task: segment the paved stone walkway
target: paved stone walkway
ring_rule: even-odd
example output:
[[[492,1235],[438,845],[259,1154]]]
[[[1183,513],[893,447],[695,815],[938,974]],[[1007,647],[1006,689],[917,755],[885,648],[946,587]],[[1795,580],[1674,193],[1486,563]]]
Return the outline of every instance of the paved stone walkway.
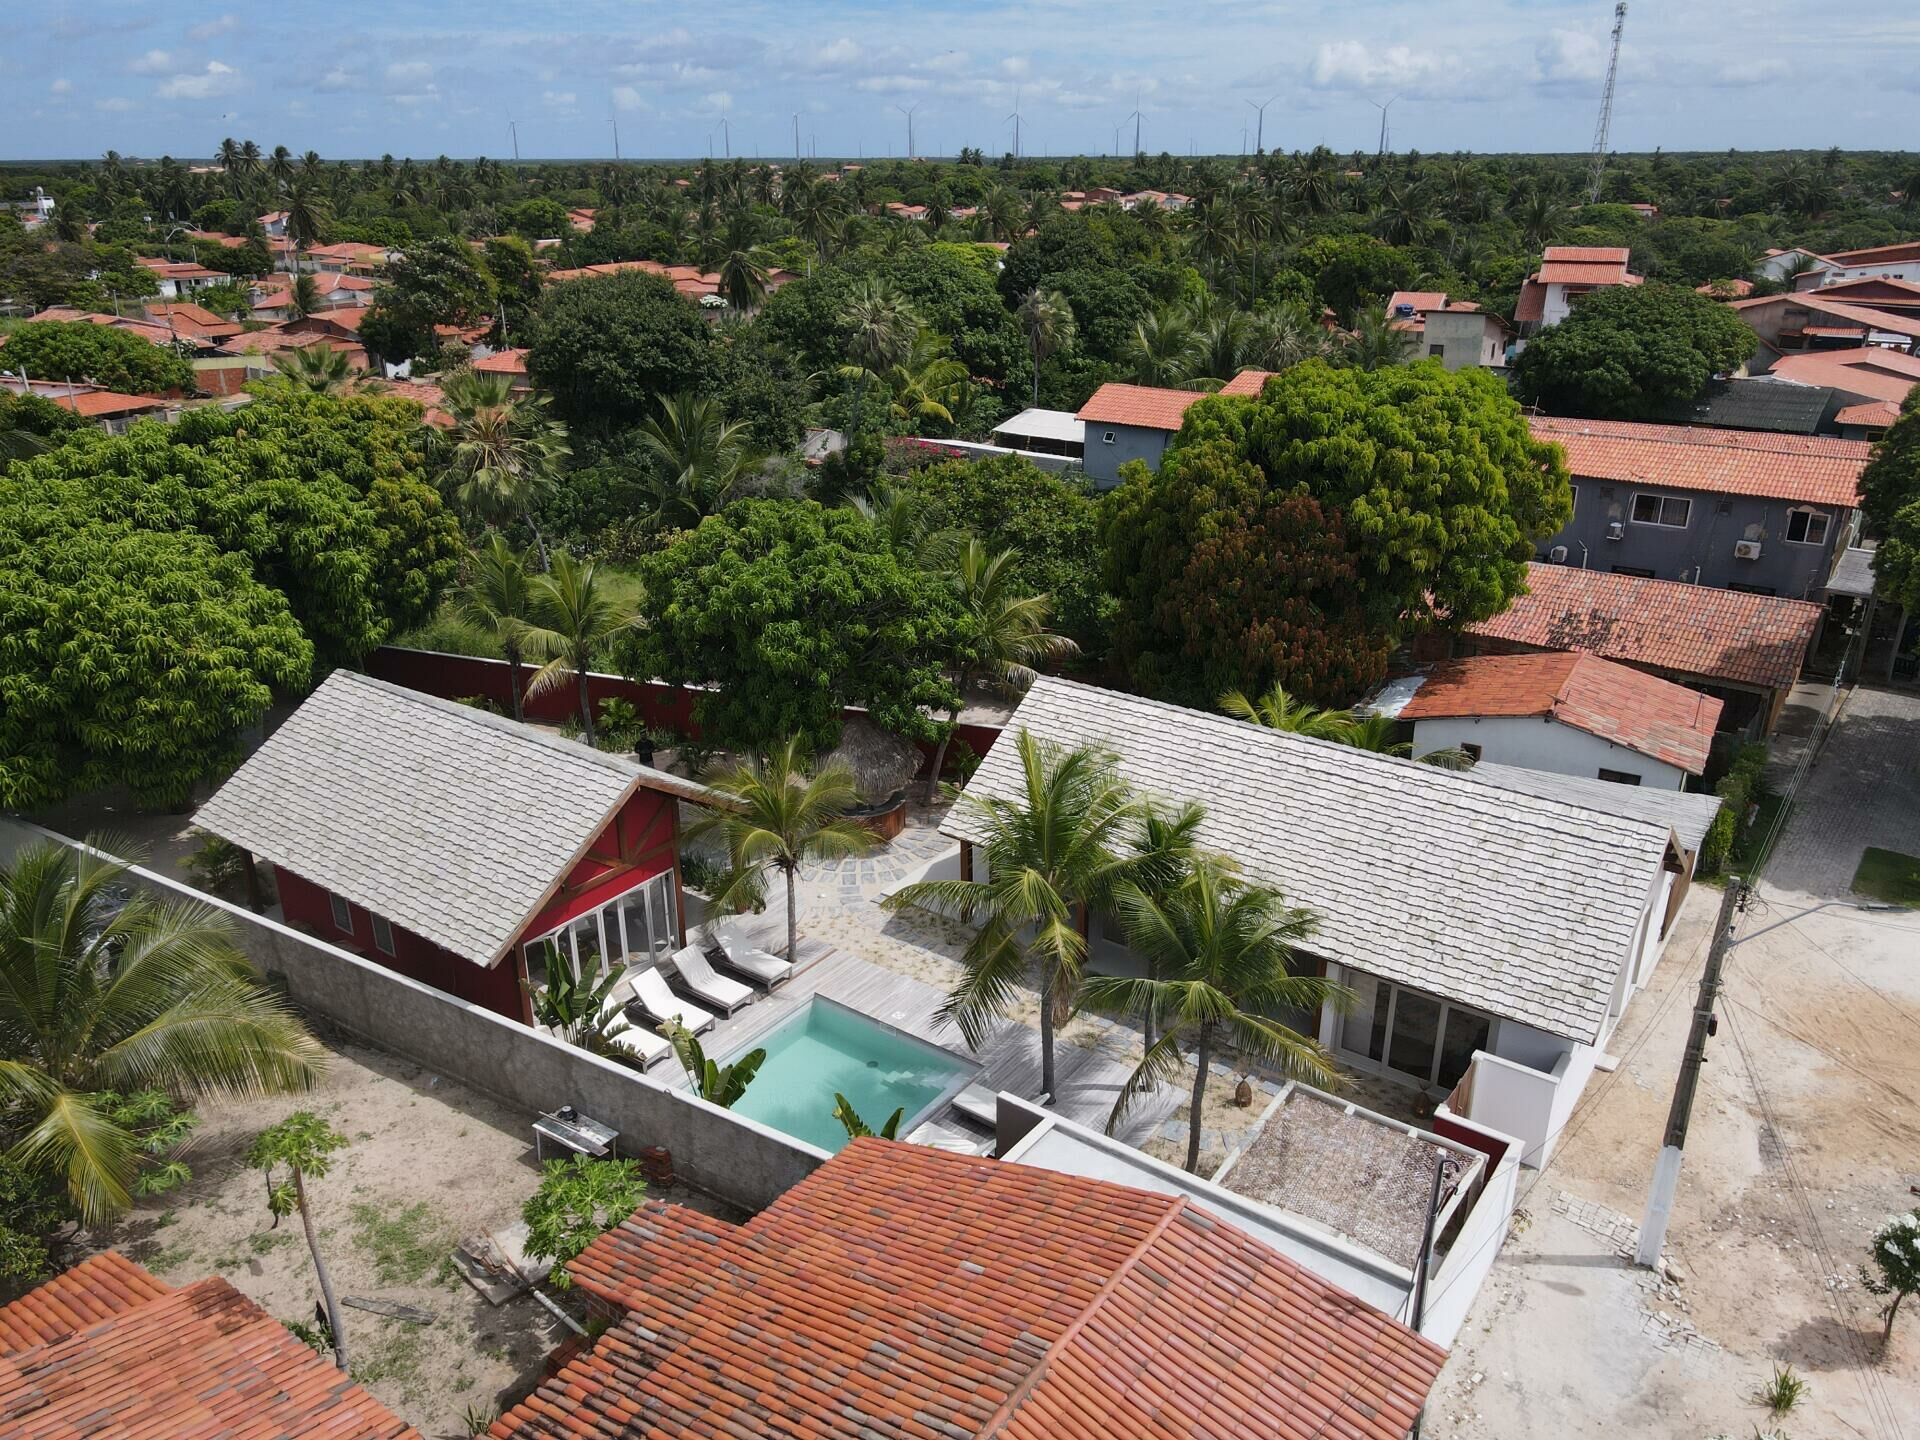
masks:
[[[1865,847],[1874,846],[1920,855],[1920,693],[1858,687],[1853,691],[1795,802],[1784,833],[1766,869],[1766,880],[1780,889],[1821,898],[1846,898]]]

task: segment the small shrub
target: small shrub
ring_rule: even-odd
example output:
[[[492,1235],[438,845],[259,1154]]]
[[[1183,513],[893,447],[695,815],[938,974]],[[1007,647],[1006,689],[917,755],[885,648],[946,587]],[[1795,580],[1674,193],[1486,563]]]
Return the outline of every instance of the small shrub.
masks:
[[[1871,1273],[1864,1265],[1859,1273],[1864,1287],[1873,1295],[1891,1297],[1884,1310],[1885,1322],[1883,1340],[1890,1340],[1895,1316],[1903,1299],[1920,1291],[1920,1206],[1906,1214],[1890,1216],[1875,1234],[1870,1245],[1869,1257],[1874,1269]]]
[[[1777,1417],[1790,1413],[1805,1395],[1808,1386],[1805,1379],[1795,1374],[1791,1365],[1774,1367],[1771,1377],[1760,1387],[1755,1400]]]
[[[496,715],[502,715],[507,712],[497,703],[484,695],[475,695],[456,697],[455,703]]]
[[[468,1437],[480,1437],[498,1420],[498,1413],[494,1408],[478,1405],[469,1405],[463,1415],[461,1422]]]
[[[570,1288],[571,1280],[564,1267],[598,1236],[622,1223],[644,1200],[646,1186],[636,1161],[575,1156],[546,1162],[540,1187],[524,1204],[522,1216],[528,1227],[527,1255],[552,1262],[551,1281],[557,1289]]]
[[[217,894],[223,893],[242,882],[247,864],[246,852],[219,836],[206,834],[192,853],[183,862],[198,889]]]
[[[641,738],[648,733],[642,716],[633,702],[618,696],[601,700],[596,727],[596,738],[600,748],[615,752],[633,751]]]
[[[983,758],[962,738],[956,737],[949,749],[946,767],[950,777],[956,785],[963,787],[969,782],[981,763]]]
[[[1769,750],[1763,743],[1741,745],[1714,791],[1724,801],[1702,843],[1698,863],[1699,873],[1704,876],[1717,875],[1722,871],[1739,835],[1745,827],[1750,806],[1757,802]]]
[[[696,890],[709,897],[717,895],[726,882],[727,868],[698,851],[682,850],[680,857],[682,884]]]

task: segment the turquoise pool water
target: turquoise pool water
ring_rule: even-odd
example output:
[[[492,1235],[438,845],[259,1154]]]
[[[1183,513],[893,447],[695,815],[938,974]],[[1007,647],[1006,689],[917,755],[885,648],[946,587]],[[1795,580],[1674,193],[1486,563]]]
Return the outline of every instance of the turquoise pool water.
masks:
[[[849,1142],[843,1126],[834,1118],[835,1092],[845,1095],[857,1113],[877,1131],[897,1107],[906,1111],[898,1135],[904,1137],[936,1107],[961,1090],[980,1067],[945,1050],[870,1019],[840,1004],[815,996],[796,1014],[746,1049],[765,1048],[768,1056],[733,1111],[835,1154]]]

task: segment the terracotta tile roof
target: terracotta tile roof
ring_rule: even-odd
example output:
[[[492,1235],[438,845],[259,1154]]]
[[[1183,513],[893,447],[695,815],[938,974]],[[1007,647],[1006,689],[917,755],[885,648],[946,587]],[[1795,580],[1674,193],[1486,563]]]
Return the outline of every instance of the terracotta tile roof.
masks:
[[[1417,313],[1445,308],[1447,301],[1446,292],[1394,291],[1386,303],[1386,311],[1390,316],[1402,305],[1410,306]]]
[[[428,381],[395,380],[384,382],[383,393],[412,400],[423,408],[422,423],[441,429],[450,429],[456,423],[453,415],[444,408],[446,403],[443,390],[439,385]]]
[[[597,1343],[492,1427],[494,1440],[755,1437],[1078,1440],[1088,1437],[1341,1437],[1345,1440],[1402,1440],[1445,1358],[1433,1344],[1185,1200],[1038,1169],[867,1138],[857,1142],[738,1229],[648,1205],[574,1263],[579,1280],[628,1311]]]
[[[51,397],[59,406],[89,418],[100,418],[165,411],[167,404],[165,400],[101,390],[81,390],[74,394]]]
[[[1784,309],[1802,309],[1870,328],[1908,337],[1920,336],[1920,317],[1824,299],[1817,291],[1797,291],[1788,293],[1729,302],[1730,308],[1742,311],[1776,305]]]
[[[1861,277],[1817,287],[1822,298],[1841,300],[1845,303],[1859,303],[1873,308],[1904,309],[1920,306],[1920,283],[1885,277]]]
[[[1728,494],[1748,495],[1835,506],[1857,506],[1859,477],[1870,455],[1865,442],[1786,434],[1635,422],[1613,422],[1538,416],[1528,418],[1535,439],[1561,444],[1573,475],[1579,478]]]
[[[1535,654],[1469,657],[1437,665],[1399,713],[1401,719],[1452,718],[1545,717],[1698,775],[1705,769],[1723,701],[1646,673],[1586,653],[1547,652]]]
[[[0,1311],[0,1325],[19,1330],[29,1343],[7,1342],[0,1360],[0,1433],[12,1440],[185,1440],[185,1436],[233,1440],[421,1440],[416,1432],[220,1277],[173,1291],[124,1260],[127,1271],[112,1281],[114,1293],[98,1297],[103,1313],[59,1334],[46,1322],[9,1323],[15,1310],[34,1301],[33,1295]]]
[[[287,322],[294,327],[319,327],[357,332],[371,306],[342,306],[319,311],[295,321]]]
[[[223,319],[201,306],[182,302],[150,304],[146,307],[150,318],[164,329],[170,318],[175,332],[185,337],[207,340],[224,339],[241,333],[242,327],[238,323]]]
[[[1514,315],[1515,323],[1531,323],[1543,320],[1546,287],[1534,278],[1523,283],[1517,300]]]
[[[1592,262],[1555,262],[1542,265],[1534,278],[1544,284],[1566,284],[1596,286],[1632,285],[1641,283],[1641,278],[1630,274],[1616,264]]]
[[[1467,627],[1472,634],[1543,649],[1584,651],[1629,664],[1705,679],[1781,689],[1794,684],[1823,609],[1814,603],[1535,562],[1529,565],[1529,590],[1500,615]]]
[[[156,258],[136,257],[136,263],[149,270],[161,278],[190,279],[212,278],[217,279],[226,278],[223,274],[195,263],[179,262]]]
[[[8,1354],[59,1339],[168,1293],[171,1288],[117,1252],[111,1251],[92,1256],[0,1309],[0,1354]]]
[[[527,374],[526,356],[528,352],[524,347],[498,351],[474,362],[472,367],[476,372],[521,375]]]
[[[1250,369],[1241,371],[1223,386],[1217,393],[1221,395],[1242,396],[1258,396],[1262,391],[1266,382],[1275,372]]]
[[[1807,385],[1830,387],[1898,405],[1920,380],[1920,358],[1881,347],[1862,347],[1844,350],[1813,351],[1786,355],[1774,364],[1769,374]]]
[[[1079,411],[1076,418],[1086,422],[1116,424],[1168,431],[1179,431],[1187,409],[1202,396],[1202,392],[1110,382],[1100,386]]]
[[[1832,253],[1823,257],[1834,264],[1847,267],[1916,260],[1920,260],[1920,241],[1907,241],[1884,246]]]
[[[1750,295],[1754,288],[1754,282],[1748,279],[1737,277],[1709,282],[1695,287],[1696,293],[1715,298],[1744,298]]]
[[[1842,425],[1878,428],[1890,427],[1899,417],[1900,409],[1898,405],[1888,401],[1880,400],[1844,407],[1835,414],[1835,422]]]
[[[1625,247],[1575,246],[1546,246],[1542,254],[1543,264],[1561,262],[1581,264],[1590,263],[1602,263],[1624,268],[1630,261],[1630,250]]]

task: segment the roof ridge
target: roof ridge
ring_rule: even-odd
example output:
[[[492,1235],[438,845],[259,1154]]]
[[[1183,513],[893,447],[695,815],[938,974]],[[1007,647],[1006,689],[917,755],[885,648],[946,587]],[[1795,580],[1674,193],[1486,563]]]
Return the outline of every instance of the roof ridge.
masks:
[[[1164,1212],[1122,1263],[1114,1267],[1094,1296],[1051,1344],[1039,1359],[976,1433],[975,1440],[989,1440],[1001,1433],[1048,1374],[1052,1360],[1064,1351],[1084,1330],[1142,1259],[1190,1203],[1184,1195],[1171,1197]],[[1275,1250],[1275,1255],[1288,1265],[1298,1265]]]

